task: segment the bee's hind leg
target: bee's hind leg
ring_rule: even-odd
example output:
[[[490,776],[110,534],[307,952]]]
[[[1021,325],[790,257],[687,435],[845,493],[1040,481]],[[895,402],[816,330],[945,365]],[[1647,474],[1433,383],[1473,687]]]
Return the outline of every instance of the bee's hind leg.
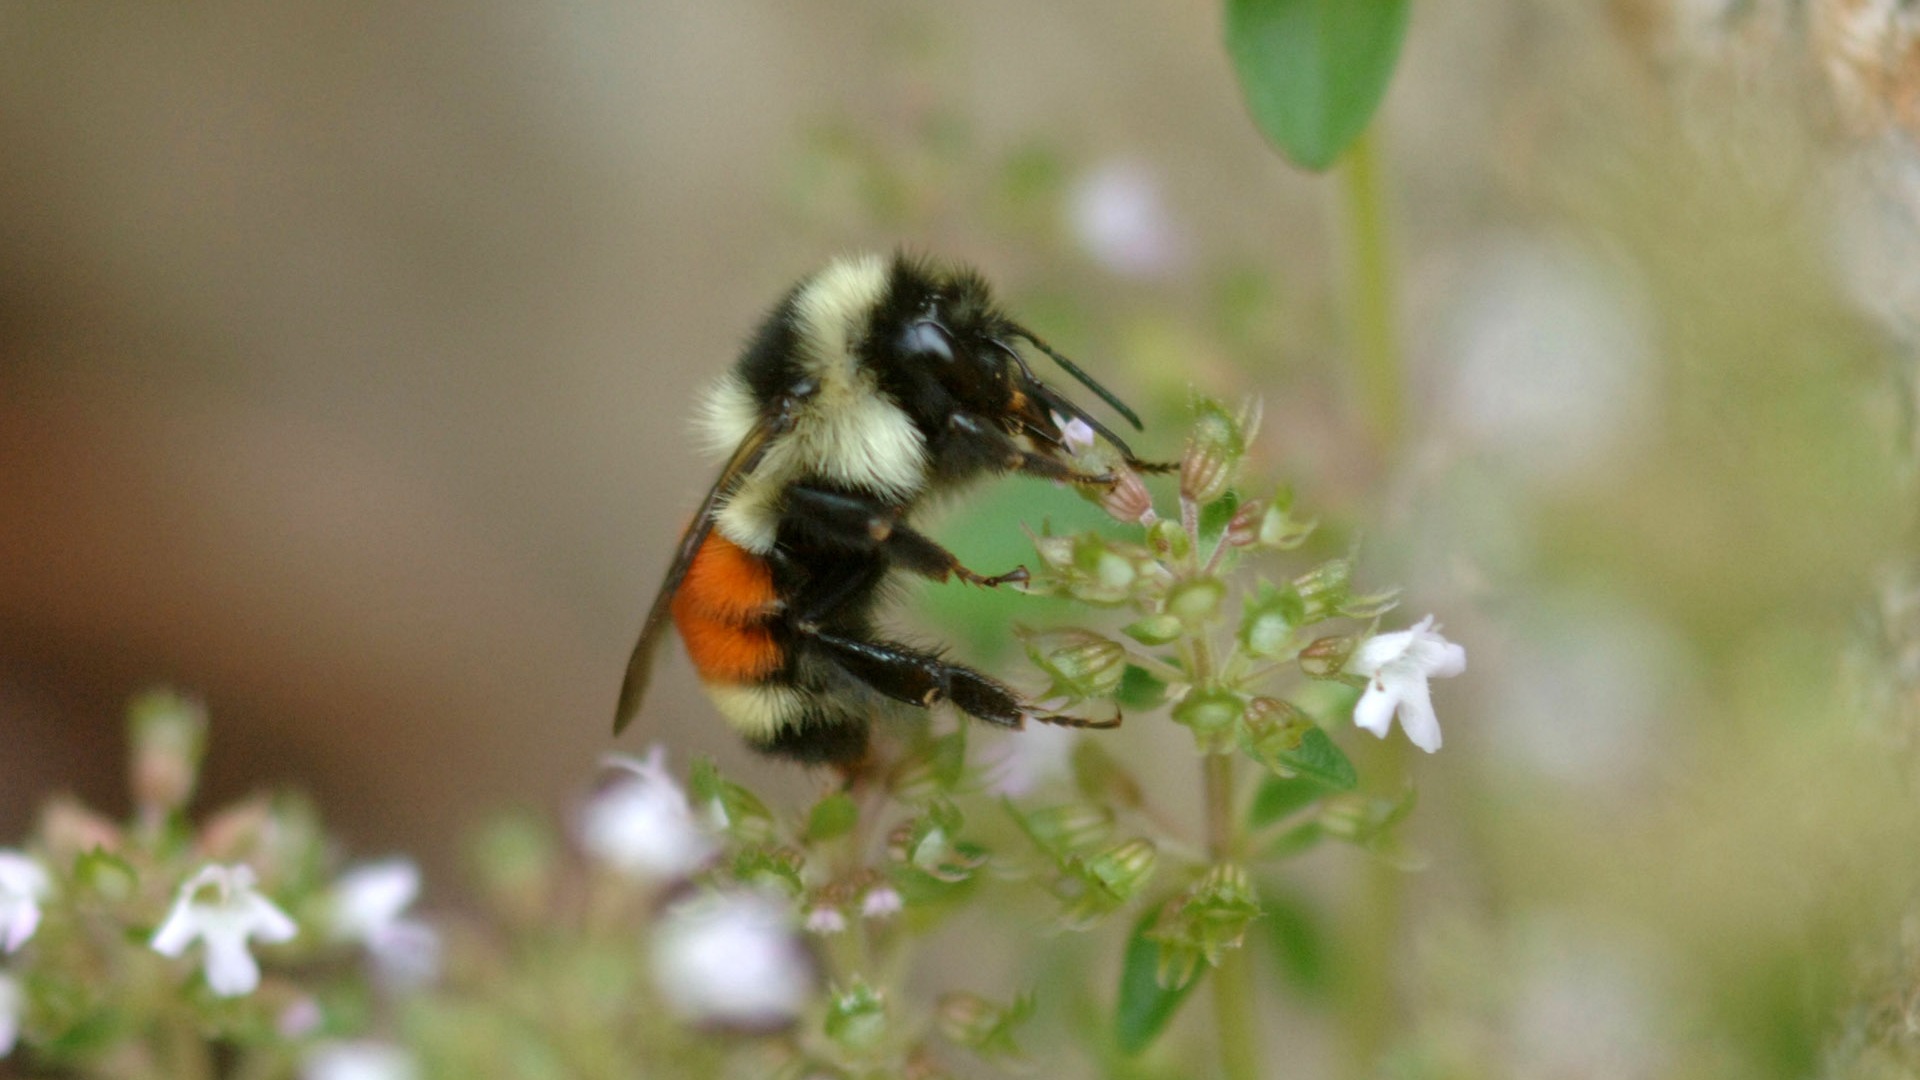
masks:
[[[935,655],[892,642],[869,641],[815,629],[808,636],[837,667],[885,697],[924,708],[945,700],[974,718],[1002,727],[1021,729],[1029,712],[1010,689],[971,668],[947,662]]]

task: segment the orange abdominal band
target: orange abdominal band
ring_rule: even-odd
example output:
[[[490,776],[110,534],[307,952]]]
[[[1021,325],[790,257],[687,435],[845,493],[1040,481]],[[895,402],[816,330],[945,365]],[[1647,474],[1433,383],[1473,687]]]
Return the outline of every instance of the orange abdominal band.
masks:
[[[710,534],[696,553],[672,603],[672,616],[700,678],[711,683],[739,684],[760,681],[780,667],[784,656],[763,622],[778,606],[771,571],[766,562],[717,533]]]

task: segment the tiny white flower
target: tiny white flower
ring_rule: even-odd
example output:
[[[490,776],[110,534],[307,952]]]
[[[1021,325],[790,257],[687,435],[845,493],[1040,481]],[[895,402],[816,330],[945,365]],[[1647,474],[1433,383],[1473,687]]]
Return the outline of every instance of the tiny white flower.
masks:
[[[871,919],[885,918],[896,914],[902,910],[903,900],[899,892],[890,885],[881,885],[868,890],[863,898],[862,909],[863,917]]]
[[[844,916],[837,908],[823,905],[810,910],[805,923],[808,932],[823,936],[841,933],[847,929],[847,922]]]
[[[1084,420],[1078,417],[1069,419],[1053,412],[1050,417],[1062,435],[1062,440],[1071,453],[1089,449],[1095,444],[1096,434],[1093,428]]]
[[[0,850],[0,948],[9,953],[15,952],[33,936],[41,920],[40,902],[51,890],[51,880],[45,869],[33,858],[17,851]]]
[[[1466,670],[1465,648],[1443,638],[1431,615],[1407,630],[1374,636],[1361,645],[1349,661],[1346,669],[1367,678],[1370,683],[1354,709],[1355,724],[1384,739],[1397,710],[1402,728],[1410,741],[1430,754],[1438,750],[1442,743],[1440,727],[1431,702],[1428,679],[1456,676]]]
[[[766,1030],[794,1020],[805,1006],[813,984],[812,964],[794,932],[787,908],[778,900],[756,893],[706,894],[673,906],[663,917],[654,937],[652,961],[653,978],[672,1009],[687,1020]]]
[[[26,1004],[25,996],[18,982],[11,976],[0,974],[0,1059],[9,1055],[16,1045]]]
[[[579,818],[579,839],[584,850],[622,873],[645,881],[682,877],[701,867],[719,848],[714,838],[693,815],[686,793],[665,769],[664,747],[654,746],[643,760],[611,755],[606,764],[632,774],[616,780],[589,800]]]
[[[266,943],[286,942],[298,934],[295,921],[255,889],[255,874],[249,866],[210,864],[183,883],[168,916],[152,938],[149,946],[165,957],[180,957],[196,937],[204,943],[204,975],[213,994],[226,997],[248,994],[258,986],[261,970],[246,946],[250,938]]]
[[[423,1075],[420,1066],[407,1051],[391,1044],[369,1040],[324,1042],[318,1045],[304,1057],[300,1072],[301,1080],[417,1080]]]
[[[332,933],[336,940],[364,943],[380,973],[392,983],[409,986],[430,982],[438,973],[440,950],[439,934],[428,924],[404,916],[404,911],[418,896],[422,879],[417,865],[406,858],[393,858],[356,867],[343,874],[332,890]]]

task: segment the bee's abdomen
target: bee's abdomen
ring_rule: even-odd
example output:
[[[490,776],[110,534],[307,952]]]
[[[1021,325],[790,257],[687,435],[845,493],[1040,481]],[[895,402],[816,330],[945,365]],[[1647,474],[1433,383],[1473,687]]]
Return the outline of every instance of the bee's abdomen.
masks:
[[[716,531],[707,537],[695,555],[672,604],[672,615],[693,663],[702,680],[710,685],[740,685],[764,681],[784,666],[785,656],[769,625],[779,606],[771,568],[765,560],[747,551]]]

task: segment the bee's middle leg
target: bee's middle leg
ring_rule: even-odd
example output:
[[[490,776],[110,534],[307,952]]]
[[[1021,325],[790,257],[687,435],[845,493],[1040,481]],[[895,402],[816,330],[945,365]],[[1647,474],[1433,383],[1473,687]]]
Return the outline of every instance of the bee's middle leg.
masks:
[[[882,551],[892,564],[939,582],[954,577],[971,584],[989,587],[1027,582],[1029,574],[1023,566],[999,575],[982,575],[964,566],[954,554],[900,520],[899,510],[870,495],[797,485],[787,490],[782,527],[814,545],[856,551]]]

